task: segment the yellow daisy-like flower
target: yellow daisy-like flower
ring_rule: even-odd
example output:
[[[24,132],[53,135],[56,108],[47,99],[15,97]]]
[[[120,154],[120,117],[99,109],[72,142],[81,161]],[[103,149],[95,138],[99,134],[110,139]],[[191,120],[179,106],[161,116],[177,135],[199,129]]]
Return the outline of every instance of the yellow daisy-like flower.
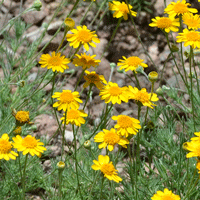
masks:
[[[96,74],[96,72],[94,71],[90,72],[86,70],[85,73],[88,75],[84,76],[84,78],[86,81],[83,86],[85,88],[89,86],[91,84],[95,85],[100,91],[105,85],[103,84],[107,84],[107,82],[104,77],[105,76]]]
[[[9,142],[9,137],[7,133],[4,133],[0,139],[0,160],[3,159],[7,160],[8,161],[10,159],[16,160],[16,156],[18,156],[18,154],[16,152],[12,151],[12,146],[13,148],[12,142]]]
[[[14,143],[13,144],[14,148],[18,149],[16,150],[18,151],[22,151],[23,153],[23,155],[25,155],[29,153],[32,156],[37,155],[39,157],[41,156],[41,152],[42,153],[47,149],[41,145],[45,145],[41,142],[40,141],[39,143],[40,139],[37,140],[36,138],[31,136],[32,135],[28,135],[24,138],[23,138],[19,135],[17,135],[17,136],[13,138]]]
[[[196,157],[200,157],[200,142],[198,141],[190,141],[192,142],[187,142],[187,150],[190,151],[186,156],[187,158]]]
[[[47,69],[52,69],[53,72],[55,72],[55,71],[63,73],[65,69],[68,69],[69,68],[67,64],[70,63],[70,60],[63,55],[62,57],[61,54],[62,53],[58,53],[52,52],[52,56],[49,55],[51,54],[43,54],[41,55],[39,63],[41,64],[41,68],[43,68],[47,67]]]
[[[146,88],[142,88],[141,90],[137,90],[139,89],[135,87],[134,88],[131,86],[129,86],[129,91],[130,91],[129,95],[129,99],[133,99],[137,102],[140,102],[144,105],[142,106],[147,106],[153,109],[152,105],[153,106],[157,106],[151,102],[153,101],[154,102],[159,100],[157,96],[157,94],[153,93],[148,93],[146,90]]]
[[[66,121],[66,125],[70,124],[69,123],[73,125],[74,123],[77,126],[82,126],[80,125],[85,123],[85,119],[82,117],[86,117],[88,116],[83,110],[71,109],[68,111],[67,112]],[[65,113],[64,113],[62,118],[60,120],[64,121],[63,122],[64,125],[65,117]]]
[[[15,114],[15,118],[18,124],[19,122],[20,125],[24,125],[25,123],[29,123],[30,121],[29,115],[29,111],[19,111]]]
[[[130,14],[131,11],[131,15],[135,17],[137,14],[138,13],[131,10],[132,8],[132,7],[129,3],[128,5],[124,2],[121,3],[120,1],[114,1],[112,2],[113,3],[109,2],[109,10],[114,11],[115,11],[113,15],[114,18],[119,18],[123,17],[125,21],[126,20],[128,19],[128,15],[126,14]],[[130,13],[129,11],[130,9]]]
[[[165,8],[164,13],[165,13],[169,14],[170,18],[171,16],[174,17],[177,15],[182,15],[186,13],[197,13],[198,11],[197,9],[193,8],[189,8],[187,7],[192,5],[190,3],[186,3],[186,0],[179,0],[175,3],[176,2],[172,2]]]
[[[136,70],[139,66],[142,66],[144,68],[148,67],[148,65],[142,62],[145,61],[136,56],[134,56],[127,58],[124,56],[121,57],[124,59],[119,59],[119,63],[118,61],[117,65],[122,67],[120,67],[120,70],[125,69],[126,73],[128,70],[135,71],[135,73],[137,73]]]
[[[79,99],[80,95],[79,96],[79,92],[75,91],[75,92],[70,91],[72,90],[64,90],[60,93],[61,92],[55,92],[53,96],[51,97],[53,98],[57,98],[58,102],[55,102],[53,105],[53,107],[58,107],[58,110],[63,110],[65,111],[69,109],[78,109],[79,107],[79,103],[82,103],[82,100]]]
[[[73,29],[70,31],[74,34],[68,34],[66,35],[67,39],[70,43],[70,46],[74,46],[72,47],[77,48],[80,46],[78,45],[83,45],[86,51],[90,50],[89,49],[89,45],[93,46],[91,47],[96,47],[96,45],[92,42],[94,41],[96,43],[100,43],[100,41],[94,31],[91,32],[88,28],[87,30],[87,26],[83,25],[81,28],[81,26],[77,26],[77,29]]]
[[[128,101],[128,96],[127,89],[129,88],[125,87],[119,87],[117,83],[108,82],[108,84],[101,90],[99,95],[101,96],[101,100],[105,100],[105,104],[106,103],[112,102],[112,104],[118,103],[119,105],[123,101],[127,103]]]
[[[161,191],[157,191],[156,195],[155,193],[153,197],[151,197],[151,200],[180,200],[180,196],[178,195],[173,194],[172,191],[171,191],[166,188],[165,187],[164,192]]]
[[[100,155],[98,156],[98,160],[93,160],[94,164],[91,166],[93,170],[101,170],[101,171],[107,179],[112,180],[118,183],[123,180],[117,175],[117,171],[119,170],[116,170],[114,166],[110,160],[109,156],[105,155],[106,156]]]
[[[112,118],[113,120],[117,120],[117,124],[114,126],[117,130],[117,133],[123,136],[127,137],[130,135],[128,134],[132,134],[136,135],[138,131],[138,129],[141,129],[141,126],[139,125],[140,121],[134,118],[128,117],[130,116],[123,115],[119,115],[117,116],[113,116]]]
[[[200,28],[200,16],[197,14],[193,15],[192,13],[185,13],[182,17],[183,23],[187,25],[188,27],[188,29],[193,29],[195,30]]]
[[[78,57],[73,59],[73,64],[75,64],[75,66],[80,66],[84,69],[82,70],[89,69],[91,66],[96,67],[100,65],[98,64],[102,61],[101,60],[97,60],[93,58],[97,56],[95,55],[90,56],[90,54],[88,55],[87,56],[85,52],[84,54],[78,55],[79,54],[74,55]]]
[[[185,29],[184,28],[183,33],[178,33],[180,34],[176,37],[177,39],[178,44],[180,42],[184,42],[184,45],[185,47],[189,45],[194,49],[197,47],[198,48],[200,48],[200,32],[192,30],[191,31],[187,29]]]
[[[110,130],[103,129],[103,131],[98,133],[94,138],[95,142],[103,142],[98,146],[99,148],[100,149],[108,147],[109,152],[110,151],[113,151],[115,145],[118,144],[125,148],[127,148],[126,144],[129,144],[129,141],[125,138],[124,138],[118,134],[114,128],[110,128],[112,129]]]
[[[176,32],[180,29],[176,28],[180,26],[179,20],[178,18],[176,19],[172,17],[154,17],[156,18],[151,20],[154,21],[148,25],[152,27],[157,27],[163,30],[168,33],[171,31]]]

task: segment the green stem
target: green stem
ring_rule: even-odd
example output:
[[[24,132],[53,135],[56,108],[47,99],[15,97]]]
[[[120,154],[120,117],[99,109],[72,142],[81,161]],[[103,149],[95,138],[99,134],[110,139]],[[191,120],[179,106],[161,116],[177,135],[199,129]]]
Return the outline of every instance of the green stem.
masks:
[[[65,139],[65,129],[66,125],[67,113],[67,108],[64,115],[64,125],[62,133],[62,147],[61,158],[61,162],[62,160],[64,151]]]
[[[138,88],[141,90],[141,87],[138,79],[136,75],[135,71],[133,71],[134,76],[136,80]]]
[[[76,91],[77,88],[84,74],[85,70],[82,70],[82,72],[76,84],[74,91]]]
[[[95,1],[91,1],[90,5],[89,6],[84,15],[80,21],[80,25],[81,25],[87,14],[94,2]]]
[[[102,177],[101,187],[100,192],[100,199],[104,199],[102,197],[103,186],[104,180],[106,178]]]
[[[84,110],[88,101],[90,97],[90,95],[93,85],[90,84],[89,90],[87,96],[83,109]]]
[[[60,200],[62,200],[62,174],[63,170],[59,170],[58,174],[59,182],[58,195]]]
[[[26,172],[26,168],[28,156],[28,154],[26,154],[24,168],[22,180],[22,184],[23,196],[23,200],[25,200],[25,184]]]
[[[65,39],[66,35],[69,30],[66,26],[64,32],[64,35],[60,44],[56,51],[57,54],[58,52],[62,46]],[[61,24],[61,26],[62,26],[62,25]]]
[[[72,60],[77,52],[79,51],[82,45],[81,43],[78,48],[77,48],[75,52],[70,58],[70,60]]]

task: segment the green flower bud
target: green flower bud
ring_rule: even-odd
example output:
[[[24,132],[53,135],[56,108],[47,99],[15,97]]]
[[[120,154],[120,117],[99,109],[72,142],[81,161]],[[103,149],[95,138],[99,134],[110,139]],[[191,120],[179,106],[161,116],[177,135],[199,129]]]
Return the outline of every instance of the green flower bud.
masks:
[[[141,66],[139,66],[136,70],[137,73],[139,73],[143,74],[144,72],[143,67]]]
[[[40,0],[35,0],[33,4],[33,8],[34,8],[38,11],[40,11],[42,6],[42,4]]]
[[[179,48],[174,44],[172,44],[171,49],[172,52],[178,52],[179,50]]]
[[[148,76],[149,80],[152,82],[153,82],[157,81],[158,77],[158,73],[155,71],[153,71],[149,73]]]
[[[117,67],[116,66],[116,64],[114,63],[110,63],[110,67],[113,68]]]
[[[84,142],[84,146],[86,149],[90,149],[91,147],[91,142],[92,141],[88,140]]]
[[[157,94],[159,95],[163,95],[163,91],[162,88],[159,87],[156,91]]]
[[[57,164],[57,169],[61,171],[64,170],[65,166],[65,163],[63,161],[59,161]]]

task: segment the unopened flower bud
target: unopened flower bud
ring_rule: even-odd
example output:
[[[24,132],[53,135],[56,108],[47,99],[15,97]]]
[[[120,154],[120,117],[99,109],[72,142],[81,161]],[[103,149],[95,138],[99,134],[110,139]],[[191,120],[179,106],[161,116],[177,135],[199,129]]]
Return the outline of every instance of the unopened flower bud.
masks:
[[[163,91],[162,88],[159,87],[156,91],[157,94],[159,95],[163,95]]]
[[[59,171],[60,169],[62,171],[64,169],[65,165],[66,164],[62,161],[60,161],[57,163],[57,167]]]
[[[195,76],[194,72],[190,73],[188,75],[189,78],[195,78]]]
[[[143,74],[144,72],[143,68],[144,67],[141,66],[137,67],[136,72],[139,73]]]
[[[14,132],[13,130],[14,134],[19,135],[21,134],[22,130],[21,126],[17,126],[14,130]]]
[[[172,44],[171,49],[172,52],[178,52],[179,50],[179,48],[174,44]]]
[[[188,151],[187,147],[188,149],[188,142],[184,142],[182,146],[183,149],[187,151]]]
[[[158,77],[158,73],[155,71],[153,71],[149,73],[148,76],[149,80],[152,82],[153,82],[157,81]]]
[[[91,147],[91,142],[92,141],[88,140],[84,142],[84,146],[86,149],[90,149]]]
[[[65,24],[68,29],[69,30],[73,29],[75,27],[75,23],[73,19],[70,18],[66,18],[64,21]]]
[[[38,11],[40,11],[42,6],[42,4],[40,0],[35,0],[33,4],[33,8],[34,8]]]
[[[16,84],[20,87],[24,87],[25,83],[25,81],[23,80],[20,81]]]
[[[116,64],[114,63],[110,63],[110,67],[113,68],[117,67],[116,66]]]
[[[162,87],[163,92],[164,91],[169,91],[170,89],[170,88],[164,85]]]
[[[118,73],[120,73],[124,74],[125,72],[125,70],[123,68],[121,71],[119,67],[117,70]]]

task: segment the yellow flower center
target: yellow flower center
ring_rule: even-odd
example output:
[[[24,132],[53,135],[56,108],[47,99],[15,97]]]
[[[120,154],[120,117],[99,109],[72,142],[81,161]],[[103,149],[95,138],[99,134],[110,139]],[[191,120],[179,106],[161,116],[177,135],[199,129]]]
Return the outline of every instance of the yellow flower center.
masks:
[[[199,33],[197,32],[188,32],[186,35],[187,41],[199,41],[200,39]]]
[[[71,110],[67,112],[67,119],[78,119],[80,116],[79,112],[77,111],[79,110]]]
[[[162,200],[176,200],[170,195],[166,195],[162,197]]]
[[[162,29],[167,28],[168,28],[172,25],[172,21],[168,18],[166,17],[162,17],[164,18],[160,18],[157,22],[157,27]]]
[[[116,86],[112,86],[109,88],[109,92],[111,96],[120,96],[118,95],[122,94],[122,89],[120,87]]]
[[[62,59],[60,57],[56,56],[55,57],[51,57],[48,62],[50,64],[48,65],[58,66],[62,64]]]
[[[175,13],[179,14],[183,14],[189,11],[188,10],[188,9],[186,4],[179,2],[175,4],[173,9]]]
[[[132,121],[130,117],[128,116],[122,116],[124,115],[120,116],[118,120],[117,121],[118,125],[122,128],[127,128],[132,126]]]
[[[92,37],[93,37],[91,33],[87,30],[79,30],[77,34],[77,40],[79,40],[81,42],[87,43],[92,41]]]
[[[88,80],[92,83],[94,83],[100,80],[99,79],[99,78],[97,74],[90,74],[88,75],[87,76]]]
[[[8,154],[11,150],[12,147],[10,142],[6,140],[0,139],[0,154]]]
[[[24,123],[29,122],[29,111],[18,111],[16,115],[15,114],[15,119],[21,123]]]
[[[37,140],[33,137],[25,137],[22,142],[22,146],[24,146],[28,148],[33,148],[37,146]]]
[[[105,133],[104,138],[104,142],[110,145],[114,145],[118,143],[120,139],[120,136],[117,134],[111,131],[109,131]]]
[[[127,64],[127,65],[131,66],[135,66],[135,67],[141,64],[142,60],[138,57],[132,56],[133,57],[129,57],[126,62]]]
[[[114,166],[112,165],[114,164],[108,163],[107,164],[103,164],[101,167],[101,172],[104,174],[112,176],[112,175],[116,173],[115,170]]]
[[[67,91],[66,91],[62,92],[62,94],[60,96],[60,101],[63,103],[69,103],[73,101],[74,99],[74,97],[72,93]]]
[[[143,103],[145,102],[149,102],[149,96],[147,92],[143,92],[139,91],[138,92],[135,96],[135,100],[139,101]]]
[[[120,4],[122,5],[118,6],[119,11],[123,12],[124,13],[129,13],[129,10],[127,4]]]

